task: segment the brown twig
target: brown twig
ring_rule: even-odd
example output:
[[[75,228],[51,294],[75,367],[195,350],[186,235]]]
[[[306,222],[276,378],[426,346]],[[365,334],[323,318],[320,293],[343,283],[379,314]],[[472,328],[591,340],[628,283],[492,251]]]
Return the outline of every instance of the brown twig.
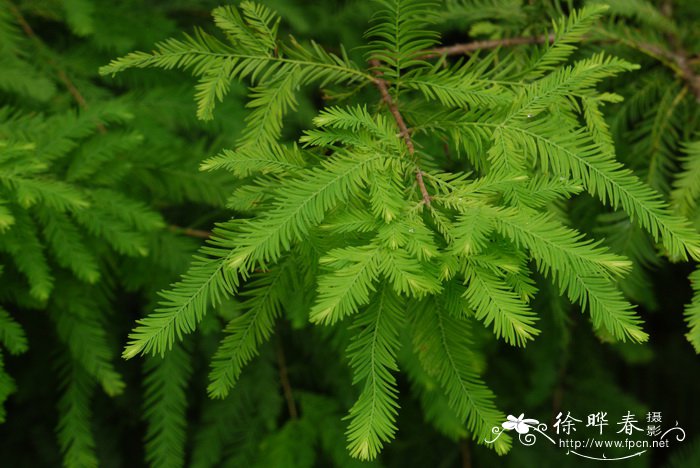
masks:
[[[288,376],[284,352],[281,340],[278,333],[277,338],[276,348],[280,382],[287,405],[290,418],[294,420],[298,418],[298,413],[293,396],[292,389]]]
[[[185,228],[178,226],[174,225],[170,225],[169,230],[176,233],[182,234],[186,236],[203,239],[209,239],[211,236],[213,234],[209,231],[202,230],[190,228]]]
[[[425,202],[426,206],[430,206],[431,198],[426,188],[423,178],[423,173],[419,167],[416,171],[416,179],[422,195],[423,201]]]
[[[37,38],[33,30],[21,13],[17,7],[16,7],[12,1],[6,0],[6,2],[10,11],[13,15],[17,21],[20,26],[28,37],[33,38]]]
[[[396,104],[393,100],[389,92],[387,83],[382,77],[383,74],[380,69],[381,64],[378,60],[374,59],[369,62],[373,69],[375,76],[374,82],[379,90],[383,100],[387,106],[398,126],[402,137],[408,149],[410,156],[415,157],[415,148],[410,135],[410,130],[406,124]],[[423,179],[423,173],[419,167],[416,170],[416,179],[424,202],[426,206],[430,206],[431,197],[428,192]]]
[[[685,81],[700,103],[700,78],[691,66],[697,61],[697,57],[690,57],[680,44],[680,40],[675,36],[670,36],[669,41],[675,50],[671,51],[653,44],[640,42],[629,39],[622,39],[615,37],[602,39],[594,37],[587,39],[597,42],[619,41],[663,62],[672,69]],[[552,43],[555,38],[553,34],[536,36],[474,41],[431,49],[420,57],[425,59],[444,56],[468,54],[479,50],[494,49],[500,47],[507,47],[528,44],[535,44]],[[667,6],[666,11],[670,11]]]
[[[48,65],[53,69],[60,82],[64,85],[66,89],[82,110],[88,110],[88,105],[86,100],[64,70],[55,59],[49,57],[47,60]],[[39,50],[47,48],[42,41],[36,34],[31,26],[16,5],[10,0],[6,0],[9,10],[16,20],[27,37],[34,42]],[[98,122],[97,127],[100,133],[106,133],[106,128],[102,123]]]
[[[472,468],[471,456],[470,443],[468,439],[462,439],[460,442],[460,448],[462,464],[462,468]]]
[[[468,54],[479,50],[494,49],[500,47],[507,47],[528,44],[542,44],[546,42],[550,43],[554,41],[554,34],[528,37],[520,37],[486,40],[482,40],[448,46],[441,47],[429,50],[421,58],[431,58],[446,55],[457,55]]]
[[[65,72],[65,71],[61,69],[57,69],[56,72],[59,79],[64,85],[68,91],[80,107],[84,110],[88,110],[88,105],[85,99],[74,84],[69,78]],[[105,127],[99,122],[98,127],[102,133],[106,132]]]
[[[383,100],[387,105],[396,122],[408,148],[409,154],[413,156],[415,152],[414,146],[410,136],[410,132],[403,118],[389,93],[386,81],[382,78],[383,74],[379,68],[381,65],[379,61],[374,58],[370,63],[374,69],[375,77],[376,75],[375,83],[381,94]]]

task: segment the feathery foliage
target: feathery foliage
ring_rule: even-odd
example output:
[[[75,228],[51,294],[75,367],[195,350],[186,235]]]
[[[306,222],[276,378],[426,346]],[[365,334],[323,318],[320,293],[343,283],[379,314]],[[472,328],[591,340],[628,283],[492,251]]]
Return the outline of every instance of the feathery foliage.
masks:
[[[473,316],[510,344],[523,346],[538,335],[537,315],[528,304],[537,293],[529,261],[567,297],[590,313],[593,328],[621,340],[646,341],[640,319],[615,283],[631,270],[632,263],[595,240],[567,227],[554,205],[584,190],[613,209],[621,209],[674,259],[700,258],[700,237],[686,219],[673,214],[661,197],[616,159],[610,131],[595,105],[601,81],[638,68],[624,60],[601,53],[569,62],[578,44],[607,10],[593,5],[554,22],[554,41],[519,69],[498,70],[495,52],[475,61],[433,64],[426,53],[440,38],[429,26],[437,21],[436,4],[414,0],[381,1],[367,36],[366,57],[373,66],[365,71],[344,53],[335,56],[316,45],[278,39],[279,19],[265,7],[248,2],[215,10],[213,16],[226,41],[204,31],[159,43],[152,53],[133,52],[101,68],[106,75],[132,68],[182,68],[199,79],[196,98],[199,118],[211,119],[214,104],[225,97],[234,79],[246,82],[252,90],[246,129],[237,149],[205,161],[204,170],[225,169],[258,195],[252,218],[235,220],[230,228],[220,228],[183,279],[163,295],[162,307],[139,323],[123,356],[165,353],[203,320],[208,309],[230,295],[251,295],[243,312],[226,327],[227,334],[214,358],[209,394],[225,397],[270,334],[284,304],[288,260],[308,238],[319,238],[322,229],[339,232],[319,242],[320,252],[303,260],[319,264],[307,273],[318,294],[307,315],[312,323],[343,328],[349,315],[360,331],[348,349],[355,382],[363,387],[350,412],[349,449],[352,456],[372,460],[395,433],[398,336],[405,323],[415,323],[414,346],[424,367],[441,385],[451,408],[478,442],[501,417],[470,359],[472,345],[460,331],[461,319]],[[331,106],[322,110],[300,140],[304,149],[286,148],[279,142],[287,113],[297,108],[295,90],[315,82],[324,87],[378,87],[383,107]],[[434,151],[434,138],[468,156],[459,163],[474,174],[439,172],[442,160]],[[344,223],[342,211],[368,217],[363,226]],[[399,304],[408,299],[405,321]],[[433,310],[441,301],[452,306]],[[502,454],[508,445],[495,447]]]
[[[13,413],[55,421],[56,448],[37,423],[35,459],[7,458],[12,465],[87,466],[146,464],[153,466],[429,466],[438,452],[447,465],[473,456],[475,466],[526,466],[561,463],[545,453],[535,460],[514,450],[508,433],[486,445],[509,412],[575,409],[651,409],[624,392],[612,373],[625,364],[675,359],[673,352],[654,343],[653,312],[686,298],[657,293],[665,277],[685,276],[700,258],[700,172],[697,7],[690,1],[666,2],[662,9],[644,0],[527,2],[516,0],[377,0],[359,3],[243,0],[227,6],[181,0],[164,3],[63,0],[59,2],[0,2],[0,261],[5,288],[0,291],[0,422],[8,421],[2,449],[15,443]],[[694,293],[685,306],[688,342],[700,353],[700,276],[696,264],[689,279]],[[585,373],[571,359],[587,355]],[[452,37],[469,41],[451,47]]]

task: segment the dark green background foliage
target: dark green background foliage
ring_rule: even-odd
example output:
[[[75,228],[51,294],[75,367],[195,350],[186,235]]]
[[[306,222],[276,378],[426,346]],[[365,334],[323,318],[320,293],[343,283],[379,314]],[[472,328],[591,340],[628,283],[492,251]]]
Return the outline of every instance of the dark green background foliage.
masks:
[[[598,2],[499,0],[265,1],[221,7],[210,1],[0,0],[0,466],[310,467],[315,466],[589,466],[542,443],[528,448],[502,438],[495,450],[482,442],[507,413],[551,421],[560,410],[580,416],[606,410],[613,421],[627,412],[659,411],[685,428],[689,439],[672,449],[652,451],[624,466],[700,467],[700,412],[697,403],[700,339],[700,108],[700,3],[694,0],[611,0],[608,10]],[[431,49],[483,40],[464,55]]]

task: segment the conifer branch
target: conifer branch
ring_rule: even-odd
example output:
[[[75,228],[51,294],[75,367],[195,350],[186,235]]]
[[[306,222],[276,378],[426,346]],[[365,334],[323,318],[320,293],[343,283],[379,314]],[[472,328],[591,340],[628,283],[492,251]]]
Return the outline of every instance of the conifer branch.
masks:
[[[679,75],[693,92],[700,103],[700,78],[691,67],[699,58],[695,57],[689,57],[686,51],[680,46],[680,42],[674,37],[669,38],[676,50],[672,51],[665,49],[654,44],[637,41],[627,38],[611,37],[606,39],[592,38],[583,38],[589,41],[606,43],[618,41],[661,61]],[[480,40],[435,48],[427,51],[421,58],[427,59],[445,56],[469,54],[477,51],[522,45],[552,43],[556,39],[554,34],[527,37],[526,36],[500,39]],[[603,30],[598,31],[604,34]]]
[[[48,58],[47,63],[54,71],[60,82],[62,83],[81,109],[87,110],[89,107],[85,98],[64,70],[54,58]],[[11,0],[6,0],[7,5],[9,10],[16,20],[27,37],[36,45],[38,49],[43,51],[46,47],[40,38],[36,34],[33,29],[19,9]],[[97,127],[100,133],[106,133],[106,129],[104,125],[98,122]]]
[[[396,104],[393,100],[388,90],[387,82],[382,77],[383,73],[378,69],[381,65],[378,60],[374,59],[369,62],[374,70],[375,78],[374,82],[380,92],[382,97],[399,128],[400,134],[404,140],[410,154],[413,158],[415,155],[415,148],[410,135],[410,130],[406,124]],[[416,179],[424,202],[429,208],[431,199],[426,187],[423,178],[423,173],[419,167],[416,168]]]
[[[282,315],[353,332],[346,353],[359,394],[347,417],[347,456],[372,461],[396,436],[399,407],[397,373],[407,369],[428,421],[453,441],[453,461],[471,468],[473,443],[482,445],[504,418],[481,374],[481,342],[468,339],[472,326],[491,327],[495,338],[520,347],[550,327],[541,327],[532,302],[546,281],[553,283],[552,303],[559,295],[589,312],[595,329],[618,340],[644,341],[648,338],[618,283],[644,257],[657,259],[657,243],[670,259],[700,258],[700,239],[687,221],[671,214],[665,202],[615,158],[615,142],[601,106],[621,96],[596,89],[601,81],[639,67],[601,52],[583,59],[572,56],[582,42],[629,47],[636,57],[646,54],[659,78],[674,84],[668,96],[684,103],[691,86],[679,92],[680,76],[692,77],[675,58],[684,51],[673,39],[647,47],[642,36],[594,30],[607,7],[593,4],[555,21],[551,34],[442,46],[433,25],[438,4],[428,0],[382,0],[382,10],[374,16],[365,55],[371,59],[362,70],[340,49],[336,55],[316,43],[277,40],[278,16],[268,8],[248,1],[214,10],[214,20],[226,39],[198,30],[192,35],[161,41],[152,52],[134,52],[105,66],[101,73],[115,73],[130,68],[179,68],[197,77],[198,117],[206,121],[238,80],[250,84],[250,111],[239,147],[206,160],[202,169],[225,169],[238,181],[231,206],[247,215],[209,231],[171,225],[169,231],[207,241],[182,279],[163,293],[159,307],[136,325],[124,355],[168,353],[198,327],[209,310],[233,295],[243,298],[211,363],[209,397],[222,399],[236,387],[236,402],[251,388],[275,403],[283,397],[287,411],[277,428],[256,432],[243,423],[254,440],[252,455],[263,449],[264,466],[288,466],[278,461],[303,452],[320,440],[324,450],[343,435],[324,421],[339,411],[334,402],[291,386],[298,360],[288,369],[281,333],[271,345],[272,360],[241,379],[244,367],[251,365]],[[646,239],[610,250],[574,228],[590,228],[587,222],[563,224],[569,209],[549,209],[584,191],[619,211],[623,221]],[[301,107],[299,88],[315,84],[338,87],[337,93],[350,103],[323,107],[299,141],[303,147],[286,143],[283,118]],[[176,430],[156,430],[146,454],[180,453],[186,442]],[[210,466],[251,464],[224,462],[222,453],[234,451],[208,432],[196,452],[213,451]],[[674,196],[691,210],[697,201],[691,160]],[[642,120],[635,114],[660,94],[657,82],[621,117],[622,126]],[[554,384],[552,407],[560,408],[567,381],[565,348]],[[52,287],[49,266],[27,270],[37,289]],[[696,346],[700,341],[700,313],[695,301],[686,314]],[[499,47],[519,46],[518,59],[504,66]],[[481,61],[446,60],[445,56],[486,50]],[[379,90],[372,104],[356,93],[369,82]],[[512,440],[506,435],[489,446],[498,453],[507,453]],[[163,372],[169,388],[186,389],[186,381]],[[446,155],[428,164],[424,145]],[[621,242],[607,220],[605,235],[614,246]],[[180,397],[175,417],[183,419],[185,402]],[[632,252],[632,262],[612,251]],[[465,163],[474,173],[454,172]],[[425,203],[432,220],[419,215]],[[468,161],[450,161],[451,151]],[[31,256],[18,266],[34,266]],[[632,298],[639,286],[627,284]]]

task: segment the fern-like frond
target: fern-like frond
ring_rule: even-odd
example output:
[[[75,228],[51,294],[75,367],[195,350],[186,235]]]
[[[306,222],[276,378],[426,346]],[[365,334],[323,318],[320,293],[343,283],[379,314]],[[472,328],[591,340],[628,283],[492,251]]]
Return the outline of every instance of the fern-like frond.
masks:
[[[629,170],[616,160],[612,154],[602,152],[600,146],[582,131],[574,131],[567,135],[555,134],[547,124],[540,122],[532,122],[524,125],[503,125],[514,138],[520,138],[522,144],[527,146],[532,153],[538,155],[544,171],[550,170],[561,176],[574,178],[582,181],[585,188],[603,202],[615,208],[621,206],[635,222],[651,234],[655,241],[660,241],[672,256],[682,258],[700,258],[700,236],[691,228],[686,220],[672,214],[658,194],[642,182]],[[491,125],[474,122],[466,125]]]
[[[106,75],[134,68],[177,69],[195,77],[196,118],[207,121],[224,106],[228,116],[219,126],[178,118],[186,104],[168,99],[178,85],[148,97],[149,108],[163,100],[163,117],[154,111],[135,119],[145,131],[118,130],[126,117],[123,109],[94,107],[60,116],[16,115],[12,109],[0,109],[0,249],[10,268],[26,276],[31,294],[21,293],[27,303],[47,301],[74,368],[115,395],[123,385],[113,366],[99,301],[83,301],[76,292],[98,277],[109,281],[113,265],[130,290],[161,283],[183,260],[159,258],[181,246],[156,234],[169,224],[145,203],[164,207],[174,222],[200,229],[222,211],[196,217],[169,202],[215,200],[217,207],[238,213],[211,233],[172,226],[170,230],[208,238],[181,279],[163,292],[155,311],[136,322],[122,356],[148,355],[145,406],[147,463],[162,466],[183,466],[190,450],[194,466],[303,466],[373,462],[398,431],[400,361],[427,419],[450,438],[484,444],[504,420],[483,377],[494,340],[529,348],[544,379],[524,398],[535,403],[556,384],[557,366],[543,366],[541,356],[560,353],[565,366],[572,329],[566,324],[569,301],[587,313],[600,339],[641,342],[647,339],[639,316],[624,294],[644,305],[645,271],[665,255],[672,260],[700,259],[700,235],[684,217],[697,217],[696,149],[691,142],[672,199],[679,214],[673,215],[656,187],[664,190],[681,139],[695,138],[693,129],[680,131],[683,119],[697,123],[688,99],[687,74],[666,42],[690,43],[683,28],[665,28],[657,15],[653,32],[635,31],[635,24],[610,24],[610,36],[598,30],[607,7],[585,2],[588,7],[507,0],[378,0],[365,48],[357,48],[369,64],[356,64],[342,46],[331,49],[277,34],[287,28],[270,8],[249,1],[213,10],[217,34],[202,31],[157,43],[152,53],[133,52],[100,69]],[[192,449],[187,444],[188,379],[195,363],[182,340],[199,329],[198,347],[214,350],[216,332],[223,333],[210,365],[208,395],[217,401],[196,402],[192,410],[203,414]],[[316,324],[321,339],[295,340],[292,347],[325,368],[323,377],[305,390],[296,386],[302,363],[279,353],[276,368],[268,342],[281,316],[291,324],[293,336]],[[601,38],[614,37],[627,46],[647,36],[646,53],[674,71],[654,71],[639,85],[614,84],[621,95],[598,91],[607,81],[639,67],[607,53],[619,46]],[[346,350],[358,396],[347,415],[347,445],[336,443],[342,432],[338,406],[308,390],[317,386],[347,402],[354,390],[331,354],[315,353],[320,344]],[[472,46],[437,48],[439,34],[430,25],[440,21],[470,26],[462,31],[477,41]],[[195,181],[194,197],[188,191],[189,153],[220,152],[200,164],[203,171],[224,170]],[[700,350],[700,321],[696,296],[686,310],[690,341]],[[0,308],[0,341],[17,341],[17,327]],[[554,33],[544,36],[538,14],[569,11],[554,23]],[[14,60],[24,61],[15,33],[5,33],[0,11],[0,40],[7,35]],[[620,0],[628,18],[646,10],[646,0]],[[163,272],[150,278],[128,271],[144,261]],[[501,455],[510,449],[509,434],[501,434],[490,447]],[[228,96],[245,97],[249,99],[245,118],[240,107],[220,103]],[[77,426],[84,453],[95,453],[89,431]],[[88,99],[99,101],[98,82],[79,82]],[[575,59],[577,43],[607,50]],[[137,149],[174,133],[178,135],[143,154]],[[78,278],[68,282],[49,268],[55,263]],[[0,401],[13,389],[0,371]],[[131,186],[132,165],[148,183]],[[88,412],[92,387],[77,396]],[[453,60],[453,51],[486,50]],[[652,156],[648,173],[637,153]],[[609,129],[608,104],[618,123]],[[487,329],[472,341],[471,327]],[[641,94],[622,104],[628,90]],[[627,60],[636,60],[635,51],[624,49]],[[4,53],[0,42],[0,90]],[[125,92],[124,103],[141,98]],[[553,332],[555,343],[538,338]],[[675,81],[671,87],[645,83]],[[281,379],[285,395],[272,383]]]
[[[214,9],[212,13],[215,24],[224,32],[231,43],[248,52],[267,54],[273,51],[276,45],[277,35],[280,20],[275,13],[263,5],[248,1],[243,1],[240,5],[240,13],[235,6],[224,6]]]
[[[382,271],[387,280],[391,283],[396,293],[419,298],[439,293],[442,288],[440,282],[437,278],[437,271],[430,263],[421,261],[416,256],[412,256],[400,249],[386,251],[383,254]]]
[[[275,261],[280,256],[282,251],[288,249],[293,241],[304,237],[312,226],[320,224],[327,211],[357,195],[364,186],[375,163],[385,158],[383,154],[356,154],[353,158],[343,155],[324,161],[321,166],[301,172],[298,178],[290,179],[281,187],[276,190],[273,208],[242,226],[241,233],[237,238],[235,250],[226,264],[229,268],[241,271],[251,271],[257,263],[264,264]]]
[[[499,231],[519,244],[529,248],[533,257],[546,268],[551,267],[561,271],[571,267],[580,272],[599,274],[609,277],[622,276],[630,271],[631,263],[627,259],[613,253],[601,246],[601,242],[596,242],[586,239],[583,235],[560,224],[549,214],[532,212],[525,209],[495,209],[491,210],[487,209]]]
[[[158,44],[152,53],[133,52],[99,69],[102,74],[114,74],[130,68],[158,67],[167,69],[178,68],[190,71],[200,79],[197,88],[198,117],[207,120],[213,118],[213,109],[216,102],[222,100],[229,91],[232,80],[250,79],[254,82],[267,83],[271,79],[279,81],[276,86],[258,89],[252,105],[259,110],[251,118],[251,123],[258,121],[269,127],[259,130],[252,126],[251,131],[260,131],[273,141],[275,129],[279,126],[279,116],[285,113],[283,109],[295,105],[291,92],[298,86],[312,82],[340,82],[351,83],[361,80],[373,80],[371,76],[357,68],[344,53],[340,56],[326,52],[314,43],[305,47],[294,41],[289,45],[276,43],[277,18],[264,7],[245,2],[240,6],[245,14],[241,15],[232,7],[219,7],[214,14],[218,26],[223,29],[232,44],[226,44],[211,35],[199,30],[193,35],[185,35],[183,39],[170,39]],[[265,115],[266,111],[272,115],[272,119]],[[282,87],[280,79],[287,83]]]
[[[245,365],[257,355],[259,347],[268,340],[273,331],[275,320],[279,317],[283,299],[289,285],[289,265],[284,263],[262,274],[256,275],[257,279],[248,284],[249,288],[240,295],[248,298],[244,305],[246,310],[239,316],[231,320],[224,330],[225,335],[212,359],[210,378],[208,389],[209,395],[216,398],[225,398],[236,384]]]
[[[491,272],[476,264],[466,264],[464,273],[467,286],[464,295],[478,320],[482,321],[487,327],[493,325],[494,334],[498,338],[502,338],[511,345],[522,346],[539,334],[539,330],[534,327],[537,317],[522,298],[506,285],[503,278],[499,278]]]
[[[304,168],[306,164],[303,158],[303,153],[296,147],[288,148],[277,145],[272,145],[264,148],[240,148],[234,151],[224,150],[219,154],[203,161],[200,167],[201,170],[216,170],[223,169],[229,171],[238,177],[243,178],[258,173],[280,173],[285,174],[294,173]]]
[[[38,236],[37,226],[25,210],[14,210],[13,216],[17,221],[16,225],[0,238],[0,249],[10,254],[18,270],[25,275],[29,283],[31,296],[43,301],[48,299],[54,286],[54,279],[47,260],[44,247]]]
[[[180,467],[185,465],[185,447],[187,420],[187,393],[188,380],[191,373],[190,355],[181,345],[176,345],[165,357],[149,356],[145,364],[144,395],[144,419],[148,425],[145,438],[146,460],[152,467]]]
[[[243,146],[252,146],[258,148],[262,146],[275,144],[281,135],[284,117],[289,111],[297,109],[296,93],[300,85],[302,74],[301,66],[292,64],[280,75],[251,90],[251,98],[247,105],[251,110],[246,118],[246,125],[241,144]]]
[[[450,250],[453,254],[466,256],[478,253],[486,247],[490,235],[494,228],[491,216],[484,212],[479,204],[475,204],[474,206],[464,210],[458,216],[450,231],[451,242],[450,243]],[[463,197],[457,197],[459,203]],[[445,201],[449,204],[449,199]]]
[[[400,160],[396,159],[387,159],[380,165],[378,164],[375,170],[371,172],[369,182],[369,198],[372,212],[377,219],[382,219],[385,223],[389,223],[398,218],[405,207],[405,193],[406,189],[402,175],[402,165]]]
[[[409,342],[407,346],[402,346],[399,361],[401,370],[405,372],[411,383],[411,393],[418,396],[425,418],[440,432],[454,441],[467,437],[468,433],[463,421],[457,416],[448,403],[447,397],[441,390],[440,385],[435,378],[426,372],[417,356],[412,351]]]
[[[516,117],[531,119],[572,95],[588,95],[603,80],[625,72],[636,70],[640,67],[616,57],[611,57],[601,52],[588,58],[578,60],[571,65],[559,67],[545,76],[522,88],[505,120],[508,121]]]
[[[207,246],[202,247],[189,268],[180,281],[172,285],[170,290],[161,292],[162,300],[155,312],[140,320],[129,336],[129,342],[123,352],[123,358],[131,358],[141,353],[163,355],[172,348],[174,342],[181,339],[184,334],[193,332],[209,307],[218,305],[223,299],[236,291],[240,281],[236,274],[224,266],[230,255],[231,242],[229,238],[236,235],[230,230],[235,226],[230,223],[216,228]]]
[[[415,313],[413,329],[413,345],[425,370],[437,379],[446,395],[450,406],[462,420],[466,420],[467,427],[473,439],[479,443],[490,437],[492,427],[499,425],[505,416],[493,405],[494,395],[484,384],[476,372],[470,347],[467,321],[457,319],[448,312],[445,305],[457,299],[448,296],[455,294],[456,290],[450,290],[429,303],[425,302]],[[500,437],[494,445],[497,453],[505,453],[510,447],[510,438]]]
[[[50,208],[58,211],[75,210],[79,210],[89,205],[84,196],[74,187],[61,181],[44,178],[23,177],[21,174],[16,174],[0,172],[0,182],[8,189],[13,192],[19,204],[24,207],[28,207],[40,203]]]
[[[235,243],[230,240],[232,233],[212,240],[214,247],[203,250],[212,258],[199,258],[180,283],[175,284],[172,290],[162,293],[165,300],[156,312],[142,320],[130,336],[131,340],[124,352],[124,357],[132,357],[141,352],[162,354],[171,346],[176,336],[180,339],[183,334],[192,332],[205,313],[209,303],[218,303],[223,296],[235,292],[239,281],[237,272],[244,274],[251,271],[257,263],[264,264],[276,261],[284,250],[288,250],[292,242],[303,237],[311,226],[319,224],[327,211],[338,203],[346,200],[362,186],[373,161],[383,156],[374,155],[356,159],[340,158],[324,163],[324,170],[316,169],[309,170],[297,179],[290,179],[288,183],[276,191],[277,199],[273,208],[262,216],[239,226],[235,235]]]
[[[510,88],[484,78],[480,70],[475,70],[476,66],[470,61],[463,65],[442,69],[435,67],[417,72],[402,80],[402,84],[406,87],[420,91],[427,100],[435,100],[447,107],[483,108],[485,106],[505,105],[513,98],[513,93]]]
[[[58,402],[58,408],[59,418],[57,428],[57,436],[63,457],[63,463],[66,468],[95,468],[99,466],[96,450],[96,445],[92,427],[92,416],[91,401],[94,394],[94,380],[82,367],[79,363],[70,361],[62,365],[61,397]]]
[[[596,243],[583,240],[581,235],[556,224],[550,217],[522,211],[517,213],[505,210],[494,218],[499,230],[517,243],[527,246],[540,271],[546,275],[551,274],[564,294],[565,291],[571,300],[580,303],[583,308],[588,307],[595,327],[605,326],[618,340],[630,339],[638,342],[647,340],[647,334],[640,328],[641,320],[634,312],[631,306],[614,286],[611,279],[629,271],[631,265],[629,261],[611,253]]]
[[[300,141],[308,145],[331,148],[340,144],[344,144],[350,147],[369,148],[385,146],[397,153],[403,150],[396,135],[398,131],[394,122],[381,114],[372,115],[365,106],[342,107],[332,106],[324,109],[314,119],[314,124],[320,129],[307,130]]]
[[[145,256],[148,252],[148,234],[165,226],[161,215],[141,202],[109,189],[98,189],[90,191],[87,198],[90,202],[89,207],[72,213],[72,218],[89,233],[105,240],[119,253],[131,256]]]
[[[680,214],[686,216],[690,216],[696,208],[700,197],[700,140],[692,142],[686,144],[684,148],[685,155],[683,159],[682,171],[678,175],[674,183],[674,189],[671,194],[672,203]]]
[[[543,53],[535,60],[528,74],[528,79],[538,78],[548,71],[553,70],[557,65],[566,61],[576,49],[576,45],[610,7],[606,5],[594,4],[572,12],[566,17],[552,22],[554,39],[551,45],[545,46]]]
[[[371,38],[367,55],[373,60],[377,60],[384,64],[382,68],[384,74],[392,80],[399,80],[403,70],[410,67],[428,65],[421,56],[437,42],[439,36],[436,32],[425,29],[430,24],[435,22],[438,5],[434,2],[427,0],[376,0],[380,6],[373,18],[375,25],[366,32],[365,36]]]
[[[0,307],[0,343],[7,349],[9,353],[15,355],[24,353],[28,348],[27,339],[23,329],[11,316],[6,310]]]
[[[76,366],[80,366],[81,372],[85,372],[100,383],[106,394],[113,396],[122,393],[125,385],[120,374],[116,370],[112,362],[113,352],[107,340],[107,334],[104,326],[100,319],[100,308],[106,307],[91,296],[85,295],[85,288],[78,284],[61,284],[63,294],[55,298],[50,307],[51,316],[55,323],[59,337],[68,349]]]
[[[371,293],[375,290],[374,284],[378,278],[383,250],[378,245],[372,244],[360,247],[350,247],[332,250],[327,256],[321,259],[321,263],[327,265],[334,272],[318,277],[318,300],[310,312],[310,320],[317,323],[332,324],[356,312],[360,306],[369,303]]]
[[[67,214],[50,210],[39,210],[38,216],[41,221],[44,237],[51,248],[51,252],[60,265],[71,270],[78,278],[89,283],[95,283],[99,278],[99,266],[93,252],[86,246],[83,236]]]
[[[353,384],[364,384],[363,388],[358,399],[352,407],[347,417],[350,421],[347,432],[348,440],[348,448],[352,456],[363,460],[374,459],[384,444],[392,440],[396,430],[395,424],[398,406],[396,380],[392,373],[398,370],[396,356],[400,343],[398,339],[399,330],[404,320],[403,304],[399,297],[387,286],[380,286],[370,305],[358,315],[353,324],[353,328],[357,331],[350,344],[347,351],[353,371]]]

